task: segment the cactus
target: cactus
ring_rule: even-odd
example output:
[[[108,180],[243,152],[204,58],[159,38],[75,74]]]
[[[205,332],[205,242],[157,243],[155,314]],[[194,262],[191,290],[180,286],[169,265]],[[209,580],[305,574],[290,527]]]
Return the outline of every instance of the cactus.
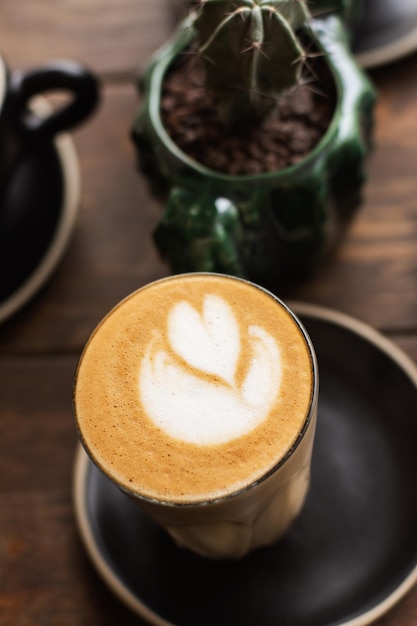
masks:
[[[357,64],[350,47],[346,25],[340,14],[323,8],[337,6],[355,7],[362,0],[315,0],[310,2],[312,18],[308,19],[304,2],[244,1],[207,0],[202,6],[182,21],[173,37],[155,55],[140,79],[141,103],[132,130],[141,168],[155,189],[168,199],[164,215],[154,233],[155,241],[163,258],[168,261],[173,272],[207,271],[233,274],[247,278],[274,290],[292,280],[310,275],[335,248],[358,207],[366,174],[366,159],[370,151],[376,94],[368,77]],[[262,82],[266,71],[266,62],[272,53],[269,47],[277,40],[271,33],[272,23],[280,23],[279,34],[286,32],[280,19],[295,15],[300,19],[293,23],[293,33],[301,32],[305,47],[294,37],[297,47],[292,45],[291,80],[275,82],[282,64],[277,53],[271,66],[274,97],[263,100],[276,100],[276,94],[300,79],[300,59],[317,53],[321,58],[314,68],[332,109],[334,96],[336,101],[330,124],[318,143],[306,156],[288,166],[258,174],[237,174],[214,170],[188,154],[168,132],[163,122],[161,102],[169,73],[190,69],[190,64],[182,61],[199,47],[205,57],[212,83],[229,102],[228,86],[237,82],[232,74],[247,53],[250,29],[240,32],[243,23],[253,28],[252,16],[261,17],[264,28],[260,42],[251,53],[262,66]],[[234,90],[233,104],[239,115],[244,95],[256,97],[270,88],[259,81]],[[215,57],[217,33],[233,25],[227,38],[219,59]],[[224,136],[242,134],[244,143],[249,134],[243,123],[234,134],[223,128]],[[201,98],[209,110],[208,123],[212,118],[211,98]],[[201,89],[190,91],[190,99],[200,101]],[[191,132],[201,119],[197,116],[190,121]],[[268,132],[268,124],[259,124],[259,132]],[[314,17],[318,3],[321,17]],[[225,78],[222,69],[225,63],[228,67]],[[257,125],[249,130],[258,133]],[[200,34],[197,47],[197,26]]]
[[[304,0],[204,0],[196,11],[193,23],[197,35],[198,49],[204,63],[206,78],[206,85],[218,98],[220,116],[229,123],[239,122],[251,118],[258,119],[266,116],[275,105],[280,93],[300,83],[303,62],[307,55],[297,35],[297,31],[309,21],[309,13]]]

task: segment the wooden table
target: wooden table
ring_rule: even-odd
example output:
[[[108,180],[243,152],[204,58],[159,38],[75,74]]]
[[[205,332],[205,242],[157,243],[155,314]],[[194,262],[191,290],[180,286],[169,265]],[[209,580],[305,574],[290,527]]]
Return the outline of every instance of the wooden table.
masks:
[[[138,102],[134,78],[152,52],[168,36],[173,24],[166,0],[69,0],[60,3],[43,0],[2,0],[0,14],[1,48],[11,67],[26,68],[56,58],[72,58],[87,64],[102,77],[102,103],[95,117],[73,133],[82,173],[81,204],[75,232],[62,262],[43,290],[20,312],[0,327],[0,625],[5,626],[104,626],[142,623],[109,592],[91,565],[77,536],[72,505],[72,470],[76,440],[71,411],[72,378],[80,352],[94,326],[109,309],[132,290],[169,272],[151,244],[150,234],[160,215],[160,207],[137,172],[129,132]],[[417,80],[417,54],[371,73],[381,96],[377,109],[376,145],[370,164],[364,203],[337,256],[308,283],[278,295],[340,309],[375,326],[400,346],[413,358],[417,360]],[[411,626],[417,623],[417,589],[412,590],[379,624],[383,626]]]

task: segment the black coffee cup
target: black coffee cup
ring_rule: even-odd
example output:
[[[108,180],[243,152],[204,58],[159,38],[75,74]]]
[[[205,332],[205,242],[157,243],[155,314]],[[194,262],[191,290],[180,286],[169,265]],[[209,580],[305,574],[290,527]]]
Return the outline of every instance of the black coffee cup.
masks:
[[[82,122],[92,113],[98,104],[99,95],[98,80],[84,65],[68,60],[55,61],[37,68],[26,71],[10,70],[0,55],[0,257],[4,256],[11,247],[15,246],[20,231],[28,220],[28,215],[12,215],[6,199],[9,186],[18,165],[27,155],[39,153],[52,142],[55,136],[64,131],[69,131]],[[32,98],[49,92],[61,92],[68,95],[63,104],[48,108],[48,112],[39,114],[36,107],[31,104]]]
[[[98,84],[93,74],[80,64],[70,61],[57,61],[36,69],[23,72],[19,71],[10,71],[0,56],[0,190],[22,149],[33,148],[51,140],[57,133],[71,129],[88,117],[96,107],[98,100]],[[72,96],[70,101],[57,110],[52,111],[47,117],[40,117],[30,108],[29,103],[34,96],[54,90],[69,92]]]

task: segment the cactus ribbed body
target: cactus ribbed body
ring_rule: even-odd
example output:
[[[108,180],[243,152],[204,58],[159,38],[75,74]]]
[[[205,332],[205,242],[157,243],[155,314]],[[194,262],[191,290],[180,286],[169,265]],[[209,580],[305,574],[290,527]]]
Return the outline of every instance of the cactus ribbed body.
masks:
[[[227,122],[233,122],[248,118],[262,117],[274,106],[277,98],[281,92],[299,83],[305,52],[296,32],[308,21],[309,16],[305,0],[207,0],[199,8],[194,24],[199,44],[199,50],[205,65],[207,87],[217,95],[221,114]]]

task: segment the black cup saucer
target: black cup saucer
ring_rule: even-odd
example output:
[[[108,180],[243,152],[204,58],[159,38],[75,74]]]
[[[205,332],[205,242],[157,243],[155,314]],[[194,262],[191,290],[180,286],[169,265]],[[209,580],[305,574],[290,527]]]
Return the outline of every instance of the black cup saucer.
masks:
[[[417,368],[396,346],[366,325],[342,314],[317,307],[294,303],[293,307],[306,327],[316,348],[320,373],[320,393],[318,427],[314,450],[311,487],[304,510],[287,537],[275,546],[254,553],[237,562],[210,562],[176,547],[169,537],[151,522],[90,463],[81,447],[77,453],[74,478],[74,498],[77,523],[86,549],[96,568],[107,584],[132,610],[152,624],[162,626],[255,626],[363,626],[377,619],[396,603],[417,580],[417,458],[415,451],[417,436]]]
[[[375,67],[398,59],[417,50],[417,3],[413,0],[363,0],[363,16],[359,24],[354,27],[354,49],[358,62],[365,68]]]
[[[43,285],[52,273],[62,256],[74,227],[79,205],[80,179],[77,155],[70,136],[64,133],[58,136],[54,141],[38,150],[22,155],[0,199],[0,323],[7,319],[25,304]]]

